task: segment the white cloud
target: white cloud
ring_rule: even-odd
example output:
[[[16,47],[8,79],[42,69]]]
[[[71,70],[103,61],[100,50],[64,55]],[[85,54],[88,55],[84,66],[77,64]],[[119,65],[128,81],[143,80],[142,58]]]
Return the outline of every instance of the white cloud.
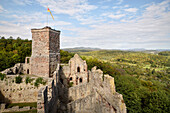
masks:
[[[168,0],[164,1],[159,4],[156,4],[154,3],[150,5],[147,7],[146,8],[144,15],[145,16],[149,18],[154,16],[155,17],[160,17],[164,15],[168,7],[169,9],[170,5],[170,1]]]
[[[30,28],[28,27],[25,26],[27,25],[13,24],[6,21],[1,21],[0,24],[1,24],[0,27],[1,31],[0,32],[1,36],[5,36],[7,38],[10,36],[12,36],[16,38],[18,37],[27,38],[31,39],[30,33],[29,31],[28,33],[28,28],[30,31]],[[29,35],[30,37],[28,37]]]
[[[116,4],[120,5],[118,4],[122,4],[123,0],[116,0],[119,2]]]
[[[24,14],[21,12],[19,13],[23,15],[22,16],[15,14],[16,15],[11,15],[12,21],[0,21],[0,34],[1,36],[5,36],[7,38],[10,36],[14,36],[12,37],[17,38],[18,36],[24,39],[29,38],[27,39],[31,39],[31,34],[30,30],[33,28],[44,28],[42,27],[47,26],[46,18],[46,14],[44,14],[40,12],[36,12],[31,14],[32,13],[28,14]],[[48,26],[52,26],[50,27],[55,28],[56,26],[60,28],[63,28],[68,25],[72,25],[71,24],[70,22],[60,21],[62,20],[57,20],[57,17],[53,17],[55,18],[54,22],[51,17],[51,19],[49,19]]]
[[[101,9],[108,9],[110,7],[108,6],[101,6]]]
[[[120,18],[125,16],[125,14],[121,14],[117,15],[116,15],[111,14],[107,16],[113,19],[120,19]]]
[[[104,13],[100,16],[108,17],[114,19],[119,19],[127,15],[123,14],[120,14],[120,12],[116,12],[116,15],[112,13]]]
[[[170,6],[166,4],[168,3],[166,2],[156,4],[152,4],[146,7],[146,9],[140,17],[136,19],[133,19],[129,21],[124,19],[123,21],[126,23],[120,23],[112,21],[113,22],[103,23],[99,23],[92,25],[91,24],[91,29],[85,28],[79,28],[67,29],[76,32],[77,38],[73,38],[73,40],[72,40],[75,44],[75,46],[84,46],[88,47],[90,44],[92,47],[109,48],[156,48],[170,48],[170,44],[169,46],[170,40],[169,36],[170,22],[170,12],[166,11],[166,9]],[[107,13],[105,13],[101,16],[110,16],[113,18],[119,18],[124,16],[123,14],[118,16],[119,15],[116,16],[112,14]]]
[[[124,7],[129,7],[129,5],[124,5]]]
[[[56,1],[52,0],[53,2],[48,4],[51,10],[58,14],[69,14],[66,16],[69,16],[68,21],[70,18],[78,20],[80,22],[74,21],[78,23],[75,24],[81,24],[81,26],[75,25],[71,23],[66,21],[60,21],[58,17],[52,12],[54,15],[55,21],[51,20],[48,25],[55,29],[56,27],[62,31],[61,36],[61,47],[74,47],[78,46],[108,48],[135,48],[133,47],[140,48],[170,48],[170,40],[169,36],[170,22],[170,12],[166,9],[170,8],[168,0],[160,3],[153,3],[143,7],[145,10],[141,12],[142,14],[136,18],[132,18],[128,15],[123,14],[124,9],[128,9],[132,12],[132,9],[130,10],[130,7],[124,6],[114,7],[122,10],[118,11],[104,13],[100,16],[96,14],[89,16],[90,11],[96,8],[86,8],[89,6],[96,7],[96,6],[88,4],[87,0],[81,0],[83,1],[76,0],[70,1],[72,0],[67,0],[63,1],[63,0]],[[42,13],[36,13],[30,14],[26,13],[21,16],[16,14],[17,15],[10,15],[13,21],[0,21],[0,36],[10,37],[8,36],[27,38],[31,39],[31,35],[30,28],[41,28],[46,26],[46,16]],[[47,2],[47,0],[38,1],[45,7]],[[65,31],[69,31],[71,34],[71,36],[65,33]],[[119,19],[122,21],[119,24]],[[61,4],[55,4],[59,2]],[[104,20],[107,19],[107,21]]]
[[[31,0],[13,0],[16,4],[21,5],[30,5],[34,2]]]
[[[88,4],[87,0],[60,0],[56,1],[54,0],[50,0],[50,3],[49,0],[37,0],[42,6],[47,7],[47,6],[53,11],[57,14],[67,14],[73,16],[73,15],[82,14],[91,10],[93,10],[97,8],[97,6],[91,5]]]
[[[115,9],[120,8],[118,6],[114,6],[111,8]]]
[[[73,18],[75,18],[81,23],[79,24],[85,25],[90,24],[94,24],[99,23],[104,21],[106,20],[100,17],[91,16],[85,15],[87,16],[83,15],[77,15]]]
[[[3,10],[3,8],[0,4],[0,12],[4,11]]]
[[[138,11],[138,9],[136,8],[127,8],[129,9],[124,9],[125,11],[130,12],[134,12],[134,13]]]

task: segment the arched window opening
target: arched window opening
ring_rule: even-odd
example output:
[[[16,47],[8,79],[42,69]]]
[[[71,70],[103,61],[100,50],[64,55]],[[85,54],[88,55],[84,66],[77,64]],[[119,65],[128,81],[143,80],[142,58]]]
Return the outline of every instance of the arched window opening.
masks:
[[[29,64],[29,60],[31,59],[27,58],[27,64]]]
[[[77,67],[77,72],[80,72],[80,67]]]
[[[72,77],[70,77],[70,82],[72,79]]]
[[[27,69],[27,74],[29,74],[29,69]]]
[[[83,81],[83,79],[81,78],[79,80],[81,84]]]

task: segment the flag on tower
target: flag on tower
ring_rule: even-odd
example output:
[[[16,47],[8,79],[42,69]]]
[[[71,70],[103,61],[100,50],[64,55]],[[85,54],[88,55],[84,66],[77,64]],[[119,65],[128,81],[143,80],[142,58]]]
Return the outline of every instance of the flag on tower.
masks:
[[[51,12],[49,8],[47,8],[47,12],[50,12],[51,15],[54,21],[54,18]]]

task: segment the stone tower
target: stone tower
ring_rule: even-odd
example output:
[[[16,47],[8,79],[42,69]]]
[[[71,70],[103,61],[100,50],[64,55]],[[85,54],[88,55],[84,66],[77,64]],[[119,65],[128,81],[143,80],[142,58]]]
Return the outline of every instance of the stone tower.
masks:
[[[36,76],[45,77],[51,77],[53,76],[53,72],[56,70],[57,66],[60,61],[60,31],[52,29],[49,27],[45,27],[41,29],[33,29],[31,30],[32,34],[32,54],[30,60],[30,72],[26,72],[29,74],[38,75]]]

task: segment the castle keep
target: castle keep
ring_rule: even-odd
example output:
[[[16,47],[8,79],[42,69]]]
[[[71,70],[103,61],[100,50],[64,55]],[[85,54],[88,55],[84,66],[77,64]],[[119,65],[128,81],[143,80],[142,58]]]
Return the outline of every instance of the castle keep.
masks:
[[[32,34],[32,53],[31,57],[27,57],[25,63],[26,61],[26,65],[24,69],[24,73],[36,75],[42,77],[52,77],[54,72],[57,67],[58,62],[59,64],[60,58],[60,31],[54,30],[49,27],[44,27],[46,28],[38,29],[33,29],[31,30]]]
[[[23,91],[15,90],[22,86],[15,85],[16,89],[12,89],[13,83],[9,81],[10,85],[5,86],[5,81],[0,82],[0,85],[5,87],[0,89],[3,95],[14,103],[17,102],[30,102],[29,96],[31,96],[31,102],[37,102],[37,112],[40,113],[126,113],[126,107],[122,95],[116,92],[116,90],[114,82],[114,78],[106,74],[103,74],[103,71],[94,67],[90,70],[88,70],[86,62],[80,58],[78,54],[75,54],[73,58],[70,59],[68,64],[60,64],[60,31],[55,30],[48,27],[40,29],[31,29],[32,35],[32,53],[31,57],[26,57],[25,63],[20,63],[9,69],[4,70],[2,73],[8,74],[10,72],[17,74],[21,72],[30,76],[34,75],[35,76],[44,78],[48,81],[46,85],[42,85],[37,89],[30,85],[22,84]],[[11,88],[14,93],[6,89],[6,86],[9,90]],[[28,91],[34,93],[25,93]],[[14,98],[16,97],[21,99],[19,100]]]

